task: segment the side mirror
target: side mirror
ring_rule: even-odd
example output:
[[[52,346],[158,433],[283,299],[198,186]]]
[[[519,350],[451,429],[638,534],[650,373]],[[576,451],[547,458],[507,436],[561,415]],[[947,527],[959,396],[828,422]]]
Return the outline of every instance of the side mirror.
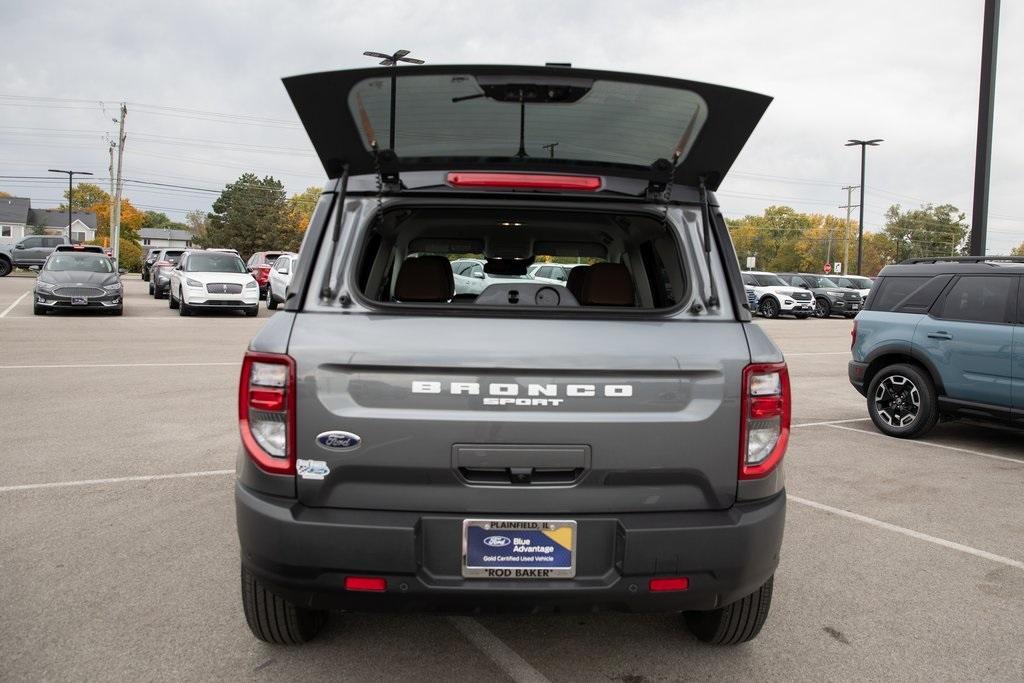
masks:
[[[485,274],[481,271],[474,271],[472,275],[472,277],[479,279],[485,279]]]
[[[119,268],[118,271],[119,274],[122,275],[126,274],[128,272],[127,269],[123,268]]]
[[[37,265],[33,265],[29,267],[29,270],[37,272],[41,270],[40,266]]]
[[[17,243],[16,245],[15,243],[14,249],[19,250],[25,249],[25,246],[21,243]]]

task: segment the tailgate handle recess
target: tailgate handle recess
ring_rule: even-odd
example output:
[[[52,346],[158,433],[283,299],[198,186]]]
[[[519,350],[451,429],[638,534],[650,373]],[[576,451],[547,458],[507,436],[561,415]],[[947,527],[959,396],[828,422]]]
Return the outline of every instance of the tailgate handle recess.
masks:
[[[455,444],[452,450],[453,467],[464,481],[471,484],[496,486],[559,485],[573,484],[580,479],[590,465],[590,447],[583,445],[463,445]]]

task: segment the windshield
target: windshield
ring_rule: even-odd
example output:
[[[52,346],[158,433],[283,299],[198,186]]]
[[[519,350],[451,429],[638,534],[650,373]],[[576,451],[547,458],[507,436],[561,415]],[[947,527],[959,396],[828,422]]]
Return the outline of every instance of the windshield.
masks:
[[[836,288],[840,286],[828,278],[819,276],[809,275],[801,275],[810,284],[811,288]]]
[[[870,289],[873,283],[873,281],[865,277],[855,277],[851,276],[851,277],[844,278],[845,282],[840,281],[841,285],[859,289]]]
[[[198,252],[190,255],[185,268],[186,272],[212,272],[235,273],[246,273],[247,269],[239,257],[229,253],[208,253]]]
[[[765,274],[755,274],[751,276],[759,286],[765,287],[788,286],[786,282],[776,275],[764,273]]]
[[[403,73],[397,89],[397,112],[412,112],[396,118],[395,148],[403,159],[452,157],[560,159],[647,166],[660,159],[685,158],[707,118],[709,108],[702,97],[691,90],[629,82],[566,77],[530,77],[527,82],[508,82],[513,77],[464,74],[418,75]],[[347,98],[353,120],[358,123],[366,150],[389,130],[390,78],[368,78],[354,85]]]
[[[78,271],[100,273],[113,273],[114,269],[110,259],[104,255],[95,253],[81,253],[57,252],[45,262],[44,271]]]

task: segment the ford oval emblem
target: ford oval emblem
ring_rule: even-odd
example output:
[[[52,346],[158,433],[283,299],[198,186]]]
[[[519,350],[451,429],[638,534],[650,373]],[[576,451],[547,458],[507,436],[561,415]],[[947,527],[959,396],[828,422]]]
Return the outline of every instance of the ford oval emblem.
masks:
[[[487,537],[483,539],[484,544],[490,547],[503,547],[508,545],[511,543],[510,539],[504,536],[496,536]]]
[[[358,447],[361,443],[361,439],[358,435],[344,431],[329,431],[321,433],[317,437],[317,443],[323,448],[336,451],[345,450],[352,450]]]

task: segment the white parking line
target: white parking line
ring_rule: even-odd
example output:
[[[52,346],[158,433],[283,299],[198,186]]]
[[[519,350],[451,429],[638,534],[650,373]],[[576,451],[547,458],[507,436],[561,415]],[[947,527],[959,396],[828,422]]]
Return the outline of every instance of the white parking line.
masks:
[[[866,417],[864,418],[858,418],[828,421],[814,422],[810,423],[794,424],[791,426],[794,428],[803,427],[826,426],[871,420]]]
[[[549,679],[538,671],[517,653],[474,618],[468,617],[453,617],[448,617],[449,622],[468,640],[509,676],[514,681],[518,683],[550,683]]]
[[[240,366],[241,360],[229,362],[206,362],[184,363],[133,363],[111,364],[51,364],[29,365],[0,365],[0,370],[33,369],[69,369],[92,368],[125,368],[148,367],[200,367],[223,366]]]
[[[968,449],[940,444],[928,441],[923,441],[911,439],[904,439],[901,443],[962,453],[1020,465],[1024,465],[1024,460],[1010,457],[996,455]],[[879,432],[848,427],[833,423],[822,425],[832,428],[861,433],[888,439],[893,439],[893,438]]]
[[[27,291],[20,295],[16,300],[0,313],[0,318],[6,317],[8,313],[16,307],[31,291]]]
[[[787,494],[787,499],[796,503],[867,524],[882,529],[900,534],[960,552],[1006,565],[1024,571],[1024,562],[998,555],[982,550],[892,524],[843,509]]]
[[[234,469],[224,470],[201,471],[155,475],[145,475],[100,479],[54,482],[18,485],[0,486],[0,493],[17,491],[59,488],[132,482],[140,482],[171,479],[189,478],[226,475],[235,473]]]

